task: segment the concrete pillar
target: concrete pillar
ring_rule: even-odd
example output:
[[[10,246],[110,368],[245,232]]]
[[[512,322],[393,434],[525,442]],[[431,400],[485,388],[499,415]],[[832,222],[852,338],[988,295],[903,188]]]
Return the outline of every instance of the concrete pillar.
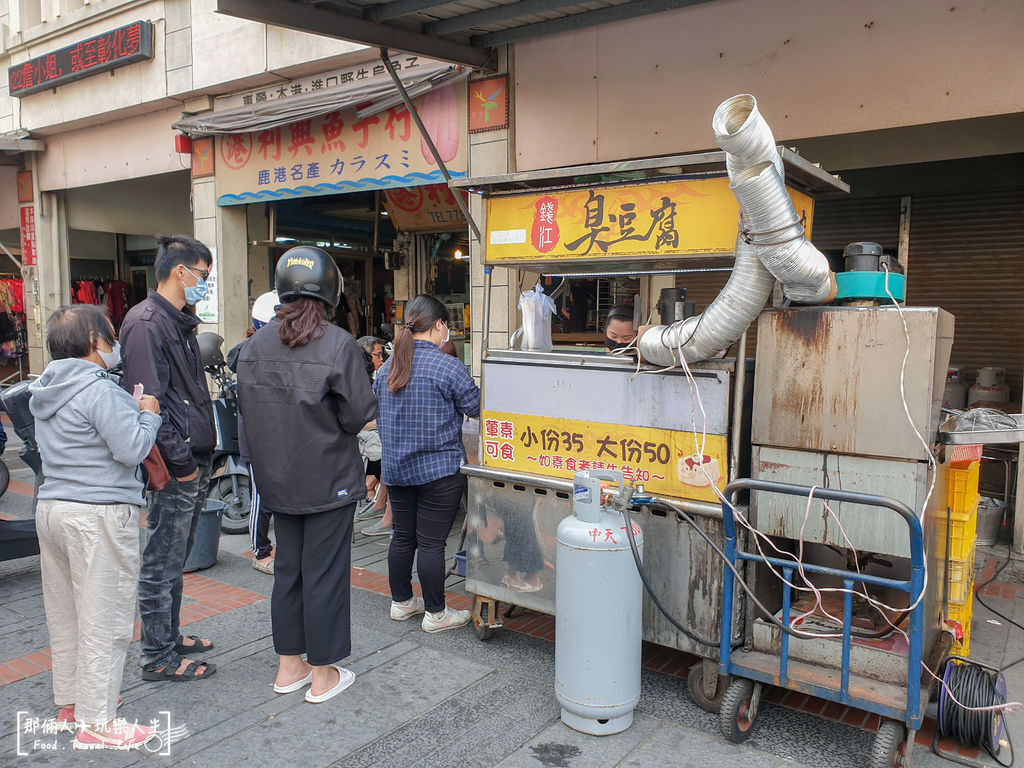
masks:
[[[216,251],[218,314],[216,325],[204,324],[199,330],[214,330],[225,339],[225,350],[242,340],[250,321],[250,308],[248,291],[249,265],[247,212],[245,206],[218,206],[216,202],[215,181],[212,177],[193,181],[193,201],[194,237]]]
[[[63,192],[41,192],[38,185],[37,158],[33,153],[30,162],[33,179],[36,232],[37,266],[29,269],[25,277],[25,296],[27,323],[26,332],[29,349],[29,373],[40,374],[50,360],[45,347],[45,323],[55,309],[70,303],[70,289],[67,215]]]
[[[496,267],[492,273],[488,347],[494,349],[506,348],[510,336],[520,324],[517,307],[521,277],[519,271]],[[510,126],[506,129],[470,135],[469,176],[476,177],[508,173],[514,169],[512,154],[512,122],[514,110],[510,108]],[[470,246],[471,268],[470,272],[473,375],[480,377],[482,353],[484,346],[483,332],[484,290],[485,279],[483,263],[484,245],[476,241],[470,229]],[[486,220],[482,197],[470,195],[470,212],[484,236]],[[509,72],[507,48],[499,53],[498,72]],[[510,72],[510,90],[513,77]]]

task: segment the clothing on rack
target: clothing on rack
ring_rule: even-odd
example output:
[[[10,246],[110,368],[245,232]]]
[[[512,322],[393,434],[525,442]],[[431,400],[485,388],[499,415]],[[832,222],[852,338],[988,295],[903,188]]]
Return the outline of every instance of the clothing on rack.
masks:
[[[106,307],[113,323],[118,326],[122,323],[131,304],[131,294],[129,285],[125,281],[106,279],[81,279],[74,282],[72,294],[73,303],[87,303]]]
[[[2,277],[0,280],[0,302],[7,304],[14,313],[24,313],[24,306],[23,289],[24,283],[21,278]]]

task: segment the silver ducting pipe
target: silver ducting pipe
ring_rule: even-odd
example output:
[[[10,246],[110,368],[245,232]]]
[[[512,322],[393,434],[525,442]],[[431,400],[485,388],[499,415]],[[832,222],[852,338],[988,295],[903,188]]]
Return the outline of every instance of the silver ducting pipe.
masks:
[[[743,213],[748,241],[753,244],[762,263],[783,285],[784,294],[793,301],[815,305],[829,300],[835,296],[835,282],[826,258],[804,236],[802,224],[785,187],[784,170],[772,132],[758,110],[756,100],[752,95],[742,94],[727,100],[718,107],[712,120],[717,143],[727,154],[726,162],[732,188]]]
[[[652,328],[639,339],[638,346],[642,358],[649,363],[665,367],[677,364],[680,347],[687,363],[703,360],[730,346],[742,334],[768,301],[776,279],[760,262],[753,247],[738,237],[736,245],[735,264],[729,280],[716,298],[702,313],[671,325]]]
[[[776,279],[781,281],[786,297],[801,303],[824,303],[835,296],[835,281],[825,256],[808,241],[784,183],[784,169],[772,132],[760,114],[754,96],[745,93],[722,103],[715,112],[713,123],[717,143],[726,153],[726,165],[732,189],[742,209],[741,235],[737,242],[733,274],[723,290],[701,314],[673,324],[651,328],[637,342],[642,359],[652,364],[666,366],[679,363],[679,353],[688,363],[708,358],[740,337],[766,304]]]

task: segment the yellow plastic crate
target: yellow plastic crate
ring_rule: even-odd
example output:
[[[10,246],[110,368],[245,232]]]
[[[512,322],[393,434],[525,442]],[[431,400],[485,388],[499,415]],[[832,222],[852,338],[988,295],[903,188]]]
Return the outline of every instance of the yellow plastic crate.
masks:
[[[956,606],[950,603],[947,613],[947,618],[959,622],[963,630],[964,639],[960,642],[954,642],[951,651],[954,654],[965,656],[969,656],[970,648],[971,626],[973,607],[973,593],[969,592],[967,601],[961,606]]]
[[[962,607],[970,598],[973,590],[974,580],[974,564],[975,548],[972,546],[968,557],[961,560],[950,560],[948,567],[949,576],[948,587],[948,599],[951,609],[954,605]]]
[[[948,555],[950,560],[964,560],[972,553],[976,540],[978,503],[975,504],[965,519],[956,519],[951,514],[949,524],[949,550]],[[936,519],[937,550],[941,558],[946,558],[947,530],[947,522],[944,512],[940,511]]]
[[[979,490],[979,480],[980,462],[972,461],[965,466],[951,467],[948,476],[948,505],[951,509],[951,515],[953,519],[961,520],[966,519],[971,515],[980,498]]]

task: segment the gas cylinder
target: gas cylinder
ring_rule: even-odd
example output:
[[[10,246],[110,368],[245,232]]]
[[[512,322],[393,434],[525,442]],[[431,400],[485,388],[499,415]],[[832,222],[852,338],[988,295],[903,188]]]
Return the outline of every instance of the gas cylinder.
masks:
[[[976,384],[972,386],[968,392],[967,405],[972,406],[979,404],[991,403],[995,404],[1008,402],[1008,388],[1005,382],[1005,369],[1000,367],[990,367],[979,368]]]
[[[642,584],[630,548],[623,516],[602,504],[601,480],[622,484],[621,471],[589,470],[574,473],[573,514],[563,519],[557,529],[556,580],[556,627],[555,660],[556,695],[561,708],[561,720],[569,727],[591,735],[607,735],[624,731],[631,725],[640,694],[642,627]],[[642,557],[643,533],[635,521],[631,526]]]
[[[967,387],[961,377],[960,369],[956,367],[950,367],[947,371],[947,377],[943,397],[943,406],[949,408],[963,410],[967,404]]]

